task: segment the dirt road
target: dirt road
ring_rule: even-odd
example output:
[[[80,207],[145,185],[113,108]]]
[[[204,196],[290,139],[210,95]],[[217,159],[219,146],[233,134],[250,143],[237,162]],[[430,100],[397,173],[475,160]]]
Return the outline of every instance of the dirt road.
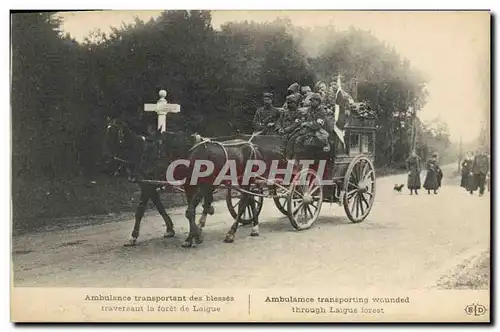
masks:
[[[260,237],[249,237],[251,228],[245,227],[238,230],[235,243],[227,244],[222,242],[232,220],[224,202],[215,203],[216,214],[209,217],[204,232],[204,243],[196,248],[184,249],[179,246],[187,234],[187,223],[184,217],[184,207],[170,210],[177,232],[176,238],[163,239],[164,226],[161,217],[155,212],[149,212],[143,220],[139,245],[135,247],[123,247],[133,227],[133,213],[130,220],[83,227],[68,230],[25,234],[13,238],[13,265],[15,286],[74,287],[158,287],[165,288],[186,287],[214,288],[253,287],[257,288],[280,287],[320,287],[333,284],[339,287],[358,285],[364,288],[397,286],[408,288],[433,287],[441,276],[468,257],[489,248],[490,228],[490,198],[488,192],[484,197],[471,196],[459,186],[459,179],[446,179],[438,195],[429,195],[422,190],[418,196],[410,196],[407,189],[400,193],[393,191],[394,183],[407,183],[405,174],[378,179],[375,205],[371,213],[362,224],[350,224],[341,206],[324,204],[320,217],[310,230],[298,232],[293,229],[286,217],[282,216],[271,200],[265,202],[261,218]],[[447,167],[444,174],[450,174],[454,168]]]

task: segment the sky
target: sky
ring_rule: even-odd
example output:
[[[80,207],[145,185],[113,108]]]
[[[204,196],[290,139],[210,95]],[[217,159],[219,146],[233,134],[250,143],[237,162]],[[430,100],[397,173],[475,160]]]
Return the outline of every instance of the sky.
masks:
[[[475,140],[480,133],[484,110],[489,109],[490,16],[488,12],[411,12],[329,11],[212,11],[212,23],[215,28],[228,21],[252,20],[257,21],[271,21],[278,17],[289,17],[294,25],[307,27],[320,26],[331,24],[342,30],[353,26],[359,29],[368,30],[379,39],[385,41],[395,47],[397,52],[408,59],[412,65],[425,73],[429,80],[427,88],[429,95],[427,103],[419,113],[420,119],[427,121],[437,118],[447,123],[453,140],[457,141],[461,135],[465,143]],[[115,10],[99,12],[72,12],[60,13],[63,20],[62,29],[80,42],[91,31],[98,28],[105,32],[110,31],[109,26],[119,27],[123,22],[132,22],[135,16],[146,21],[159,15],[161,11],[122,11]]]

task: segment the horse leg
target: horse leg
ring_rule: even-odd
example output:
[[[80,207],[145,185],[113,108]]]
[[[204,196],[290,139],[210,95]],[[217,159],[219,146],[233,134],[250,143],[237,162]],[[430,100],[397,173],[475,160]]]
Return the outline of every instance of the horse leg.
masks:
[[[241,217],[244,213],[249,203],[248,204],[248,199],[249,199],[248,195],[244,193],[242,193],[241,199],[240,203],[238,207],[238,213],[234,223],[233,223],[224,240],[225,243],[233,243],[235,238],[235,234],[238,228],[240,221]]]
[[[136,209],[135,216],[135,222],[131,237],[125,246],[135,246],[137,242],[137,239],[139,235],[141,221],[144,215],[147,204],[151,196],[151,188],[141,186],[141,191],[140,196],[139,203]]]
[[[201,230],[196,223],[195,216],[196,218],[196,208],[200,202],[203,197],[200,187],[186,187],[186,193],[188,202],[188,206],[186,210],[185,215],[189,222],[190,231],[188,236],[184,242],[183,241],[182,247],[190,247],[203,242]],[[194,238],[195,242],[192,242]]]
[[[174,226],[172,221],[168,214],[167,214],[163,205],[160,199],[158,192],[155,190],[152,195],[151,199],[153,203],[162,217],[164,221],[166,227],[166,231],[164,235],[165,238],[169,238],[175,236]]]
[[[257,213],[256,200],[256,198],[254,197],[249,197],[249,202],[251,210],[252,208],[253,220],[253,225],[252,230],[250,236],[258,236],[260,235],[259,230],[259,217]]]
[[[213,194],[213,187],[209,187],[211,188],[207,188],[205,193],[204,198],[203,208],[202,215],[199,220],[198,224],[200,228],[204,227],[206,223],[207,215],[213,215],[215,211],[214,212],[214,208],[212,205],[214,199]]]

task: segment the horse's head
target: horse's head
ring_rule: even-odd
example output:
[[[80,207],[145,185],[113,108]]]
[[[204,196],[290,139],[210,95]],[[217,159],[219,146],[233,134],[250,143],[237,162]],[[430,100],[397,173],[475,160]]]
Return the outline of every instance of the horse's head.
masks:
[[[158,131],[149,136],[145,141],[145,148],[142,157],[142,172],[149,175],[155,173],[159,170],[166,170],[169,164],[175,160],[187,157],[190,148],[204,139],[196,133],[190,134],[183,132],[162,132]]]
[[[104,135],[102,147],[102,158],[105,172],[111,172],[115,175],[117,175],[121,169],[126,169],[130,172],[137,170],[145,148],[145,139],[144,137],[134,133],[130,130],[126,122],[117,119],[113,119],[108,121],[104,130]]]
[[[102,147],[102,157],[104,162],[107,163],[111,162],[115,157],[119,157],[120,153],[125,143],[125,133],[127,129],[126,124],[122,121],[115,119],[110,119],[106,124],[104,131],[104,135]]]

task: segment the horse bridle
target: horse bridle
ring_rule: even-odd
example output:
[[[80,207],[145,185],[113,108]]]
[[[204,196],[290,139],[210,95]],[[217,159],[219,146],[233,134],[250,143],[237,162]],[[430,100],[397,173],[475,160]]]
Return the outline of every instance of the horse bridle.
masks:
[[[125,138],[125,133],[123,127],[116,123],[116,120],[112,120],[114,121],[109,122],[106,128],[106,135],[110,134],[109,133],[109,130],[112,128],[116,129],[118,134],[119,146],[120,148]],[[134,164],[133,162],[119,157],[115,155],[110,158],[119,162],[117,169],[114,173],[115,175],[122,169],[123,165],[123,164],[127,164],[131,165]],[[145,140],[145,136],[142,136],[142,139]]]
[[[120,144],[123,143],[124,135],[125,137],[124,131],[122,126],[120,126],[113,120],[112,122],[108,123],[106,131],[106,135],[107,134],[109,133],[109,129],[113,128],[117,129],[119,142]]]

